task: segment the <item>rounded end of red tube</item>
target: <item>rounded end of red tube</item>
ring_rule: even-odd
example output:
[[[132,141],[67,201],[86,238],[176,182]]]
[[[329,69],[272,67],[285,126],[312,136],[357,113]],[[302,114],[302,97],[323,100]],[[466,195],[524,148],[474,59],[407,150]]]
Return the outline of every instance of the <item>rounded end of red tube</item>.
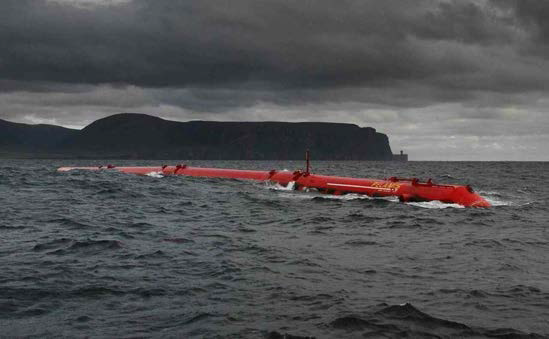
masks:
[[[453,200],[457,203],[463,206],[468,207],[477,207],[484,208],[491,207],[491,204],[481,196],[474,192],[470,186],[457,186],[453,194]]]
[[[491,204],[483,198],[479,196],[477,196],[478,198],[479,199],[470,204],[469,207],[479,207],[484,208],[491,207]]]
[[[491,205],[489,202],[479,195],[474,193],[471,193],[462,200],[461,204],[467,207],[475,207],[484,208],[491,207]]]

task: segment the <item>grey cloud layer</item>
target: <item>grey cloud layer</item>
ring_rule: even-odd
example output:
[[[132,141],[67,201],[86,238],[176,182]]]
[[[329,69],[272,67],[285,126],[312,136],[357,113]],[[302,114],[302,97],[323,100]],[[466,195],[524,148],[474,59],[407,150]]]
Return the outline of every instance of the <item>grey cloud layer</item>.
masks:
[[[538,54],[543,48],[531,49],[534,44],[544,44],[548,25],[540,14],[549,7],[545,1],[490,2],[486,1],[398,1],[394,0],[376,1],[289,1],[258,1],[254,0],[210,1],[135,0],[117,5],[86,8],[71,6],[62,1],[20,0],[3,0],[0,15],[0,39],[4,47],[0,50],[1,78],[10,80],[82,83],[122,83],[148,87],[165,86],[199,86],[214,87],[224,84],[253,84],[270,88],[375,87],[391,87],[398,83],[448,88],[458,99],[471,89],[498,91],[539,90],[549,78],[539,71],[547,70],[547,60]]]

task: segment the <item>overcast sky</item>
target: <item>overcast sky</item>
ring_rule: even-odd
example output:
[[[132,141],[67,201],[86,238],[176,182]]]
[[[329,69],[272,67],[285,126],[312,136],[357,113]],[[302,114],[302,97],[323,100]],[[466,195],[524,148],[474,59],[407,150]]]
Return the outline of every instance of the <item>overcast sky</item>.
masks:
[[[299,121],[322,121],[355,123],[361,126],[371,126],[388,135],[394,152],[403,149],[414,160],[549,160],[549,0],[279,0],[273,1],[251,0],[0,0],[0,118],[23,123],[50,123],[80,128],[101,117],[122,112],[142,112],[174,120]]]

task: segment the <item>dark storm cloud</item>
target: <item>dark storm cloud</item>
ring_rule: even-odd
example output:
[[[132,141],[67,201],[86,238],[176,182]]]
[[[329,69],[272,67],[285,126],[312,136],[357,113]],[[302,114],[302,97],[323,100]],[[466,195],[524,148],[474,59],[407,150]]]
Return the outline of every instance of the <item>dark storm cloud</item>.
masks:
[[[535,40],[544,44],[549,43],[549,22],[547,19],[549,16],[549,2],[545,0],[492,0],[494,5],[506,7],[513,11],[516,19],[520,24],[528,28],[532,31]]]
[[[0,77],[8,80],[98,84],[102,83],[131,84],[147,87],[168,86],[177,87],[194,86],[211,87],[248,84],[271,89],[353,87],[391,87],[403,82],[414,85],[439,86],[451,89],[459,100],[469,89],[506,90],[537,89],[546,81],[546,77],[515,76],[514,71],[535,73],[532,69],[513,58],[517,21],[512,20],[514,11],[524,17],[528,15],[520,0],[512,14],[489,2],[479,1],[350,1],[260,1],[252,0],[224,1],[136,0],[110,6],[83,7],[70,5],[70,1],[3,0],[0,15],[0,37],[3,47],[0,51]],[[505,71],[494,74],[489,58],[499,58]],[[525,24],[523,29],[530,29],[531,24]],[[538,25],[546,25],[542,19]]]

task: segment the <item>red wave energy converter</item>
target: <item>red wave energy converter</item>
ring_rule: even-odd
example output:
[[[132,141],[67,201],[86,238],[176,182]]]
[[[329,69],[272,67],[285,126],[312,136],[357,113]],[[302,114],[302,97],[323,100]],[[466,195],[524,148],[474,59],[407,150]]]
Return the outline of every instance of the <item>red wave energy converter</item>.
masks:
[[[313,189],[325,194],[340,195],[352,193],[366,195],[372,197],[398,197],[401,202],[409,202],[439,201],[445,203],[458,204],[467,207],[491,207],[490,203],[474,192],[471,186],[434,184],[431,179],[425,182],[421,182],[415,178],[402,178],[392,177],[385,179],[373,179],[318,175],[310,172],[309,152],[306,151],[306,169],[294,171],[279,171],[275,170],[265,171],[212,168],[191,167],[187,165],[147,167],[117,167],[112,165],[93,167],[62,167],[57,170],[63,172],[74,170],[115,170],[121,172],[142,175],[157,173],[164,175],[172,175],[204,177],[229,178],[273,182],[285,186],[292,184],[295,190],[306,190]]]

